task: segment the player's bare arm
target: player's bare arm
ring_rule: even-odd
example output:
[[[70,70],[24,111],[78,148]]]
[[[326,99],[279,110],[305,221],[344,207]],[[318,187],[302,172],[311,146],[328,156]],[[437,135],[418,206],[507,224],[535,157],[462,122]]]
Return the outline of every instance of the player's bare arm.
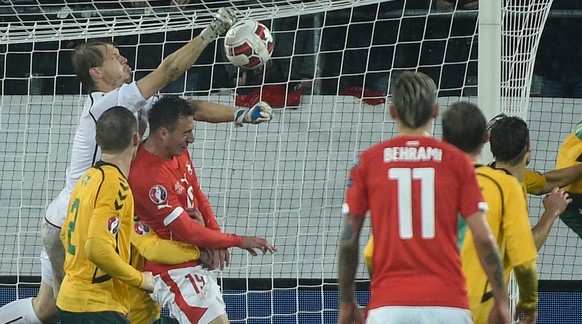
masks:
[[[137,81],[137,85],[144,98],[149,98],[160,91],[165,86],[179,77],[192,67],[208,44],[227,31],[236,21],[236,17],[234,13],[231,9],[221,8],[216,15],[216,18],[198,36],[194,38],[188,43],[165,58],[157,68],[149,74]]]
[[[354,281],[357,268],[359,253],[359,236],[363,219],[352,214],[348,213],[344,217],[340,235],[340,241],[338,263],[340,302],[350,303],[354,303]]]
[[[340,304],[340,311],[338,323],[349,323],[361,321],[363,317],[354,299],[355,283],[355,277],[359,255],[359,238],[363,221],[363,218],[348,213],[345,214],[341,229],[338,262],[339,290]]]
[[[564,190],[556,187],[548,194],[544,197],[543,201],[544,207],[544,211],[537,224],[532,228],[532,232],[537,250],[539,251],[545,242],[553,226],[554,221],[561,215],[572,200]]]
[[[188,100],[194,111],[194,119],[197,121],[202,121],[212,123],[232,122],[234,121],[237,126],[242,126],[243,123],[257,124],[270,121],[273,117],[273,113],[272,109],[268,103],[262,101],[258,103],[253,107],[249,109],[243,108],[238,109],[228,106],[222,104],[205,101],[195,100]]]
[[[546,172],[543,174],[546,179],[546,184],[540,192],[533,194],[540,195],[545,194],[550,192],[556,187],[560,188],[565,186],[579,179],[582,175],[582,164],[578,164],[573,166],[554,170]]]

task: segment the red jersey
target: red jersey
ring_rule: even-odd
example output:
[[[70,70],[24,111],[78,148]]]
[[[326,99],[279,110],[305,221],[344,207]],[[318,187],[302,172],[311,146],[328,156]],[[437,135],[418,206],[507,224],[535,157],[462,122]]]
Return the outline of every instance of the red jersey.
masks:
[[[371,284],[371,298],[368,309],[386,306],[442,306],[468,309],[466,283],[461,268],[461,262],[457,244],[457,223],[459,214],[465,218],[487,208],[478,186],[474,168],[466,154],[451,145],[430,137],[418,137],[400,136],[393,139],[379,143],[360,154],[351,171],[343,211],[363,218],[369,210],[375,249],[372,262],[374,271]]]
[[[150,153],[141,145],[138,150],[137,155],[132,164],[129,177],[129,182],[135,197],[135,211],[140,220],[149,226],[163,239],[174,240],[205,248],[227,248],[242,244],[242,238],[234,234],[221,233],[209,201],[201,189],[188,151],[187,149],[179,156],[175,156],[167,160]],[[178,265],[164,265],[145,260],[145,270],[154,272],[154,274],[171,269],[195,265],[197,261]],[[187,213],[187,209],[197,208],[205,219],[206,227],[194,222]]]

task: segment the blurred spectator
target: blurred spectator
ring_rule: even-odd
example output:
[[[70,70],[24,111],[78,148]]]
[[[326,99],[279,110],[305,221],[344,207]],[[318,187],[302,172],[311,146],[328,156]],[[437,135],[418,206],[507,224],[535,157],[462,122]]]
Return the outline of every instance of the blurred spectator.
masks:
[[[541,82],[540,95],[547,97],[557,97],[578,98],[582,98],[582,63],[579,57],[582,52],[582,44],[576,40],[578,37],[578,32],[582,26],[580,18],[556,18],[547,20],[540,42],[536,61],[535,74],[542,78]]]
[[[479,5],[479,0],[434,0],[435,8],[443,10],[453,10],[455,9],[460,10],[462,9],[467,10],[478,9]]]
[[[439,90],[439,96],[477,96],[477,71],[478,41],[476,34],[478,21],[476,12],[471,14],[457,15],[452,13],[445,15],[430,15],[427,21],[421,49],[419,70],[426,73],[436,80]],[[458,1],[449,9],[454,10],[464,10],[463,6],[468,5],[473,1]],[[437,1],[435,1],[435,9],[437,9]]]

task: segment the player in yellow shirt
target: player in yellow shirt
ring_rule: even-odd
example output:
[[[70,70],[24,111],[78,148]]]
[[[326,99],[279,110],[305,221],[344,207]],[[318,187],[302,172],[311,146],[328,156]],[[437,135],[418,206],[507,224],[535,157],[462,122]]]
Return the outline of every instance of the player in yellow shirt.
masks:
[[[555,220],[558,216],[582,238],[582,201],[582,160],[580,156],[582,149],[582,123],[579,123],[575,131],[567,137],[559,151],[556,169],[542,173],[528,169],[518,172],[511,167],[501,164],[501,168],[509,169],[510,173],[521,181],[527,193],[535,195],[548,194],[544,201],[544,212],[532,230],[537,249],[541,248],[547,238]],[[370,274],[372,270],[371,263],[374,248],[372,237],[370,237],[363,251],[365,263]],[[464,235],[463,224],[460,222],[459,239],[459,247],[462,243]],[[505,139],[501,138],[498,145],[503,145]],[[498,162],[493,162],[490,166],[496,168]],[[497,142],[493,138],[492,143]],[[569,204],[572,199],[573,203]]]
[[[61,231],[61,239],[66,252],[64,268],[65,276],[57,300],[57,305],[60,310],[59,318],[63,324],[72,323],[129,323],[126,316],[129,310],[130,298],[127,285],[149,291],[153,290],[153,278],[151,273],[141,272],[130,265],[130,238],[134,229],[134,211],[133,196],[126,178],[129,173],[130,165],[139,144],[138,124],[135,115],[125,108],[116,106],[103,113],[96,124],[96,141],[102,151],[101,160],[83,174],[73,190],[66,218]]]
[[[508,283],[510,274],[513,269],[519,286],[520,297],[516,312],[524,312],[526,323],[534,323],[537,317],[537,304],[538,300],[536,264],[537,252],[529,222],[526,194],[518,179],[506,170],[488,166],[478,165],[483,145],[487,138],[487,124],[484,116],[475,104],[460,102],[451,106],[443,115],[443,139],[467,152],[476,165],[477,177],[485,199],[490,208],[486,216],[500,249],[504,262],[504,279]],[[492,151],[499,164],[507,164],[525,171],[529,153],[529,132],[524,121],[516,117],[497,118],[490,127],[491,138],[506,138],[502,146],[492,145]],[[468,230],[460,252],[467,284],[470,306],[475,323],[487,323],[488,317],[493,307],[492,294],[487,278],[479,265],[477,252],[472,243],[472,233]]]
[[[479,182],[483,188],[485,199],[491,208],[487,218],[505,258],[505,275],[507,281],[511,269],[515,269],[521,292],[521,299],[517,310],[526,312],[528,320],[535,320],[535,311],[537,304],[537,277],[535,272],[536,246],[533,241],[528,217],[527,202],[524,189],[513,175],[505,170],[497,170],[488,166],[479,166],[477,170]],[[481,147],[486,137],[484,118],[476,106],[465,103],[460,103],[450,108],[443,118],[443,126],[444,140],[450,142],[470,154]],[[471,309],[477,323],[485,322],[492,306],[488,302],[487,278],[470,266],[478,265],[476,252],[466,248],[462,250],[463,266],[467,279]],[[527,125],[521,120],[521,143],[521,148],[507,146],[499,148],[504,142],[498,141],[504,137],[498,135],[492,139],[496,145],[499,165],[505,167],[522,176],[529,157]],[[567,204],[567,197],[556,189],[551,195],[551,208],[547,208],[552,215]],[[470,137],[467,132],[478,132],[479,128],[472,124],[466,131],[460,125],[467,125],[468,116],[459,116],[463,110],[473,111],[473,116],[480,116],[481,133]],[[370,240],[364,250],[364,257],[371,273],[370,261],[373,253],[372,240]],[[509,121],[513,124],[514,119],[501,119],[497,125]],[[545,187],[545,183],[533,182],[540,188]],[[504,198],[501,200],[499,188],[502,188]],[[544,239],[549,231],[538,235]],[[467,233],[467,239],[472,240],[471,234]],[[474,145],[466,145],[472,140]],[[511,217],[505,217],[505,215],[516,215]],[[457,132],[457,137],[452,136],[455,132]],[[516,156],[518,150],[521,157]],[[503,131],[508,129],[498,127]],[[459,118],[466,121],[461,123]]]
[[[575,127],[572,133],[570,133],[562,143],[559,149],[557,158],[556,169],[571,167],[582,167],[582,121],[575,126]],[[582,178],[578,178],[577,180],[571,183],[564,188],[567,193],[569,194],[573,201],[560,216],[560,219],[569,227],[582,239]]]
[[[537,194],[549,193],[543,200],[544,210],[541,216],[537,222],[532,228],[532,232],[536,246],[538,250],[543,246],[553,226],[554,222],[565,209],[572,200],[564,190],[558,188],[568,184],[575,180],[582,175],[582,166],[574,166],[558,169],[541,174],[537,172],[525,169],[520,165],[498,158],[498,156],[508,156],[507,150],[510,146],[508,136],[518,136],[517,132],[521,131],[530,134],[526,124],[525,130],[514,129],[510,125],[506,125],[506,134],[490,134],[490,147],[496,161],[490,165],[498,169],[504,169],[519,180],[522,184],[527,192],[533,194]],[[495,117],[489,124],[494,125],[499,121],[506,121],[509,117],[502,114]],[[526,165],[529,164],[531,156],[531,147],[528,141],[526,148]]]

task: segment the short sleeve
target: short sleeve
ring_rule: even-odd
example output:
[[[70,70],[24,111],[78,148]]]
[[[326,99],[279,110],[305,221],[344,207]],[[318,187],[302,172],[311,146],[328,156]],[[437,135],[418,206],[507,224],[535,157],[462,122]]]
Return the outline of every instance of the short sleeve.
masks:
[[[362,156],[361,155],[354,160],[346,185],[346,194],[343,206],[342,207],[342,213],[345,214],[349,213],[360,217],[364,217],[369,208],[369,204],[367,188],[365,181],[365,161],[362,160]]]
[[[580,162],[580,158],[582,155],[582,140],[578,140],[580,141],[576,144],[569,150],[568,155],[571,160]]]
[[[488,209],[487,205],[482,195],[480,187],[478,183],[475,168],[464,152],[458,159],[459,163],[458,168],[460,185],[459,188],[458,198],[459,204],[459,211],[463,219],[464,219],[479,211],[487,211]]]
[[[544,175],[536,171],[526,169],[524,175],[524,182],[527,192],[531,194],[536,194],[540,192],[546,185],[547,181]]]

